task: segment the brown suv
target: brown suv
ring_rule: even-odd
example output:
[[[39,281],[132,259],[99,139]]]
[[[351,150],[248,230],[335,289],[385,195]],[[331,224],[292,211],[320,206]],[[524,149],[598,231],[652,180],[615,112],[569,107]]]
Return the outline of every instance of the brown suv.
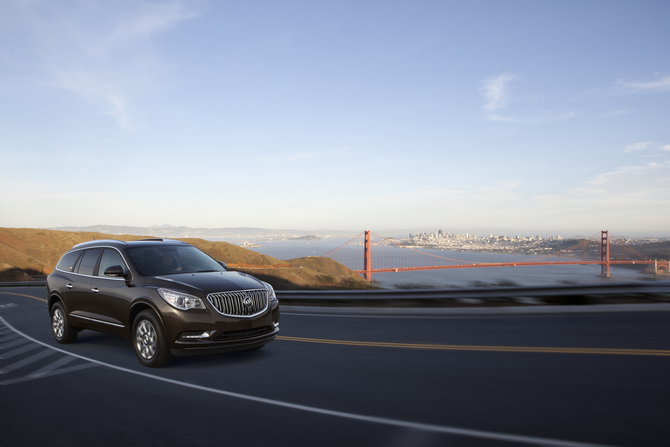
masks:
[[[224,263],[216,261],[191,245],[176,240],[149,239],[138,241],[97,240],[78,244],[62,256],[53,272],[47,278],[47,304],[50,314],[53,335],[60,344],[74,341],[79,331],[89,329],[122,335],[131,339],[138,358],[145,366],[156,367],[168,364],[173,355],[251,349],[258,349],[274,339],[279,331],[279,305],[272,286],[244,273],[227,271]]]

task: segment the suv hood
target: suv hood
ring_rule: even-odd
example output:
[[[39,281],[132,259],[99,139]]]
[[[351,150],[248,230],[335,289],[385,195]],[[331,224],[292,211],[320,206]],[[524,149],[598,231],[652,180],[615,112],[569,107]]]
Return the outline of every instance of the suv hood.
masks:
[[[263,283],[255,278],[240,272],[204,272],[202,273],[186,273],[167,275],[163,275],[150,278],[146,278],[147,285],[156,285],[164,287],[168,287],[177,285],[184,286],[206,293],[211,293],[252,289],[265,289]]]

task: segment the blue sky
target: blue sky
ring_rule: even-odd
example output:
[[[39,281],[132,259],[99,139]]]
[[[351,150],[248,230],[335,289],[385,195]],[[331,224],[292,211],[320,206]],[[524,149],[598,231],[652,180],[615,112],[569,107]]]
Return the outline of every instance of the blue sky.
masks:
[[[0,226],[45,228],[72,225],[183,225],[195,227],[243,227],[353,230],[403,229],[535,234],[590,235],[606,229],[617,235],[670,235],[670,1],[616,1],[194,1],[9,1],[0,2]]]

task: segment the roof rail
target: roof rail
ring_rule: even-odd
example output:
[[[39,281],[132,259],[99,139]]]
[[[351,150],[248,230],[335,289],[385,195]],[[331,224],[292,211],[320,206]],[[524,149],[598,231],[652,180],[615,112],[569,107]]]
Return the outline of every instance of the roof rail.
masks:
[[[137,241],[160,241],[177,243],[189,245],[182,241],[173,239],[163,238],[145,238]]]
[[[96,244],[113,242],[114,243],[119,243],[128,245],[126,241],[117,240],[113,239],[99,239],[101,240],[93,239],[95,240],[87,241],[74,245],[73,248],[78,247],[84,245],[91,244],[95,243]]]

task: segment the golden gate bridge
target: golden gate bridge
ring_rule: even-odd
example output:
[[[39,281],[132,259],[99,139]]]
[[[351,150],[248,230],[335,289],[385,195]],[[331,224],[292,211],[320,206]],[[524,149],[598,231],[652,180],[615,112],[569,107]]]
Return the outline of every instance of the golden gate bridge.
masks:
[[[372,273],[444,269],[529,266],[582,265],[598,264],[602,267],[600,276],[610,277],[610,265],[631,264],[653,266],[653,272],[668,271],[668,261],[653,260],[624,243],[621,239],[611,238],[608,231],[603,231],[568,248],[555,253],[531,257],[522,261],[501,262],[497,263],[465,261],[424,252],[415,248],[400,244],[396,239],[379,236],[369,231],[365,231],[347,242],[322,256],[331,258],[360,274],[370,281]]]

